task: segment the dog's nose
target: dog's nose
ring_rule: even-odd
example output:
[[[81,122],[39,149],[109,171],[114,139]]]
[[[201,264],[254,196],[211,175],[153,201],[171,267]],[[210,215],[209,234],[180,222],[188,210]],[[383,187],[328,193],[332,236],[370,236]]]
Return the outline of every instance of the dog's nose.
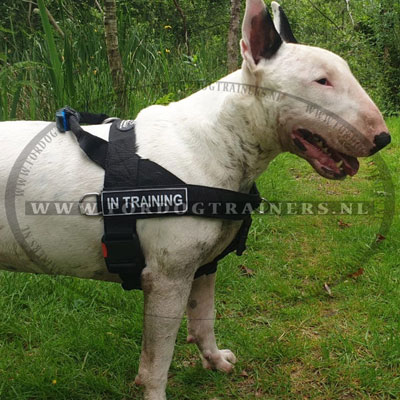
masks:
[[[389,133],[383,132],[378,135],[374,138],[375,147],[372,149],[371,154],[372,155],[376,153],[391,143],[391,137]]]

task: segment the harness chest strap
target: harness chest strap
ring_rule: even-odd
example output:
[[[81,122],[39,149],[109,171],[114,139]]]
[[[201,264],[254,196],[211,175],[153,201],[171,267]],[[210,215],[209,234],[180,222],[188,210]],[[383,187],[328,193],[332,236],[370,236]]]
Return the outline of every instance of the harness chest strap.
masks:
[[[195,216],[235,220],[242,220],[242,226],[235,239],[225,251],[211,263],[199,268],[195,277],[216,272],[217,262],[229,253],[236,250],[240,256],[245,249],[245,244],[251,224],[251,212],[258,208],[261,200],[255,184],[249,194],[240,193],[227,190],[187,184],[171,173],[152,161],[140,158],[136,152],[136,138],[134,121],[121,121],[117,119],[112,123],[108,142],[83,130],[79,123],[99,124],[108,116],[91,114],[81,114],[67,107],[57,112],[57,126],[62,133],[70,129],[76,136],[80,146],[90,159],[105,169],[104,190],[97,198],[99,214],[104,216],[104,235],[102,239],[103,253],[109,272],[119,274],[123,282],[122,287],[127,290],[141,288],[140,278],[145,262],[136,229],[136,219],[173,216]]]

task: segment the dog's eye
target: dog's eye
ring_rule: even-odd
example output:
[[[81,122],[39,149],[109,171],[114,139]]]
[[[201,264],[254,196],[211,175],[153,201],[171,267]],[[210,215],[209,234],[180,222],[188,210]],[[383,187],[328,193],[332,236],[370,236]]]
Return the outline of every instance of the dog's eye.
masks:
[[[316,81],[318,84],[326,86],[332,86],[328,80],[329,79],[324,78],[322,79],[320,79]]]

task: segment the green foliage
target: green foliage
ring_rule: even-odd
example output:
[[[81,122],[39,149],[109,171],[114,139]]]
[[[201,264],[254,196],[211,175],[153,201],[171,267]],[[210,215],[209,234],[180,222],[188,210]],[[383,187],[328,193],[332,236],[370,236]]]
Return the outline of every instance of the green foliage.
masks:
[[[173,101],[174,101],[174,93],[169,93],[165,95],[158,99],[157,100],[155,103],[155,104],[160,105],[167,105]]]
[[[38,2],[43,29],[45,33],[45,38],[47,46],[47,52],[49,59],[49,68],[52,85],[55,91],[55,97],[58,103],[63,103],[64,97],[63,93],[64,91],[64,76],[60,59],[54,38],[53,31],[51,26],[49,20],[43,0],[38,0]]]
[[[39,9],[28,14],[29,3],[6,0],[0,3],[0,118],[25,118],[52,119],[56,109],[67,103],[78,109],[122,115],[116,108],[106,56],[102,13],[91,1],[39,0]],[[140,109],[163,99],[178,100],[226,73],[226,44],[230,3],[224,0],[179,0],[187,18],[191,54],[187,54],[181,17],[171,0],[134,0],[118,0],[119,38],[124,67],[127,74],[129,118],[133,118]],[[356,76],[386,115],[398,114],[400,107],[400,0],[349,1],[349,11],[345,1],[329,0],[280,0],[290,19],[297,37],[302,43],[324,47],[340,54],[348,61]],[[49,22],[44,6],[48,8],[65,34],[64,40]]]
[[[0,9],[9,10],[10,19],[0,16],[0,66],[8,83],[0,86],[1,111],[0,119],[11,119],[11,103],[17,104],[15,118],[53,119],[54,111],[66,103],[78,109],[124,116],[116,108],[106,54],[104,36],[103,17],[98,8],[86,2],[69,2],[61,0],[44,2],[65,34],[64,40],[49,23],[46,12],[32,13],[29,26],[16,15],[27,15],[28,4],[1,4]],[[223,2],[213,4],[203,1],[199,3],[183,3],[190,31],[191,55],[187,55],[183,40],[182,21],[170,1],[159,1],[155,3],[120,1],[118,11],[119,38],[124,67],[127,75],[129,113],[126,117],[133,118],[139,110],[162,99],[178,100],[225,74],[225,38],[227,29],[226,18],[229,7]],[[15,78],[16,66],[22,59],[37,66],[28,70],[23,67],[24,77],[36,85],[21,86]],[[211,13],[223,12],[225,21],[217,26],[208,27],[212,22],[199,17],[203,11],[211,21]]]

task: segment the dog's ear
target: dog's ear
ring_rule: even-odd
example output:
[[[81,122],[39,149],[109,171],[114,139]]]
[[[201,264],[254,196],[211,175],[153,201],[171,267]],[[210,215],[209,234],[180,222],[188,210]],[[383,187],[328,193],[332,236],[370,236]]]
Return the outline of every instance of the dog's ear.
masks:
[[[288,19],[281,6],[277,2],[273,1],[272,5],[274,24],[276,29],[279,33],[281,37],[285,42],[290,43],[299,43],[294,36],[290,25]]]
[[[263,0],[247,0],[246,5],[246,10],[242,28],[242,32],[241,49],[243,58],[253,70],[262,58],[268,59],[274,56],[282,44],[282,40],[279,34],[275,28],[270,14],[267,9]]]

